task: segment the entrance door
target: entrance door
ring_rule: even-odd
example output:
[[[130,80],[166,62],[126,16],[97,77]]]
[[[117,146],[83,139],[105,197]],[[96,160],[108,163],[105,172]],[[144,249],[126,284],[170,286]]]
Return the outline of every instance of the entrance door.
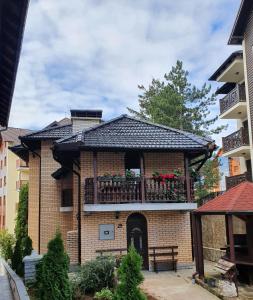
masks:
[[[143,215],[138,213],[134,213],[129,216],[127,220],[127,246],[133,245],[138,253],[142,256],[143,260],[143,267],[144,269],[148,269],[148,252],[147,231],[147,223],[146,219]]]

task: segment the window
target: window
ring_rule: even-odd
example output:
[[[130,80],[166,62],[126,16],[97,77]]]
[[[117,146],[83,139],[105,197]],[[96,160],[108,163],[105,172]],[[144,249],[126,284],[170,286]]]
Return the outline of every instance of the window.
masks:
[[[4,208],[6,204],[6,198],[7,197],[3,196],[3,204]]]
[[[61,203],[61,207],[72,207],[73,205],[73,190],[71,189],[65,189],[63,190],[62,191],[62,196]]]
[[[4,176],[4,186],[6,186],[6,176]]]
[[[2,178],[0,178],[0,189],[2,186]]]
[[[4,160],[4,166],[8,165],[7,164],[7,159],[5,155]]]

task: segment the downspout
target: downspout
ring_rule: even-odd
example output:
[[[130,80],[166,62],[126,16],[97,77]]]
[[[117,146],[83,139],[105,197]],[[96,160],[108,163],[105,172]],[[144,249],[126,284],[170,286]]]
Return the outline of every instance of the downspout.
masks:
[[[26,149],[29,151],[31,151],[35,156],[39,157],[39,166],[40,164],[39,171],[39,208],[38,215],[39,213],[38,228],[38,252],[40,255],[41,245],[40,241],[41,227],[41,172],[41,155],[36,152],[28,147],[23,141],[21,141],[21,145]]]
[[[77,214],[78,228],[78,263],[80,266],[81,262],[81,177],[80,173],[75,170],[74,169],[64,165],[57,157],[56,152],[54,148],[52,148],[53,156],[53,157],[60,165],[76,175],[78,178],[78,210]],[[80,167],[76,162],[72,162],[78,167],[79,170],[80,168]]]

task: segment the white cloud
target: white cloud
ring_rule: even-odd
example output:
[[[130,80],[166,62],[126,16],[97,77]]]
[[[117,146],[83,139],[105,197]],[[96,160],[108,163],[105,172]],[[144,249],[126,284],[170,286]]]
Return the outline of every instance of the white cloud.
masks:
[[[14,126],[40,128],[55,119],[59,119],[67,114],[70,108],[102,108],[106,119],[126,112],[126,106],[138,108],[138,84],[148,85],[152,77],[162,77],[178,59],[183,60],[186,68],[190,71],[191,80],[199,85],[206,81],[211,74],[234,48],[227,46],[226,42],[240,1],[236,0],[202,0],[158,0],[123,1],[106,0],[72,0],[71,2],[63,0],[31,0],[29,9],[22,52],[11,114],[10,125]]]

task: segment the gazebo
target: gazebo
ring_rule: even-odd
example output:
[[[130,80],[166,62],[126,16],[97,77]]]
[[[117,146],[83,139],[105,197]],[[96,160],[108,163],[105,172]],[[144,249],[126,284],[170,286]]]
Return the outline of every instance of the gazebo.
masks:
[[[192,213],[192,225],[193,229],[194,251],[196,270],[200,278],[204,278],[204,260],[203,255],[202,232],[202,226],[201,217],[205,215],[224,215],[225,219],[227,245],[226,246],[226,255],[222,258],[235,264],[237,268],[246,267],[253,270],[253,183],[246,181],[232,188],[200,207]],[[234,240],[233,225],[233,215],[244,221],[246,230],[245,235],[245,242],[241,243]],[[251,282],[251,276],[249,276]]]

